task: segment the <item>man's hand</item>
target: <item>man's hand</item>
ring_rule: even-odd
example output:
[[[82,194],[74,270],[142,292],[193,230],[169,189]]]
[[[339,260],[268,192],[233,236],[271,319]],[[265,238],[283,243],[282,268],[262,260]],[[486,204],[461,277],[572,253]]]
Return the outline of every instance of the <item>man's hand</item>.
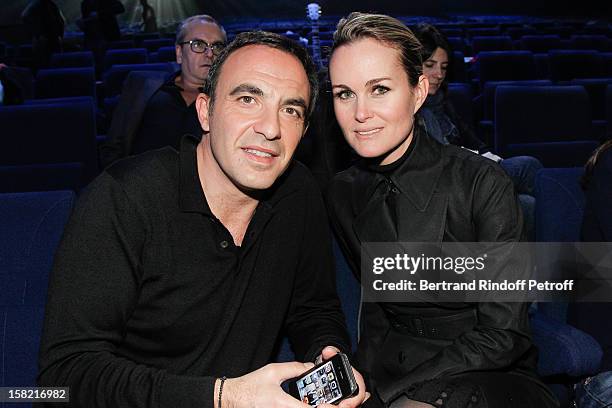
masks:
[[[355,396],[340,402],[337,408],[353,408],[358,407],[371,396],[366,390],[365,384],[363,378],[359,372],[353,368],[352,369],[354,376],[359,388],[358,394]],[[317,361],[326,361],[332,358],[336,354],[340,352],[340,350],[333,346],[327,346],[322,351],[318,358],[317,356]],[[317,406],[320,408],[335,408],[335,405],[325,404]]]
[[[240,377],[228,379],[224,383],[222,395],[222,408],[240,408],[244,407],[267,408],[281,407],[288,408],[305,408],[310,407],[284,392],[280,385],[284,381],[298,376],[313,367],[312,363],[287,362],[269,364],[257,370]],[[219,380],[215,385],[215,396],[214,407],[218,408]]]

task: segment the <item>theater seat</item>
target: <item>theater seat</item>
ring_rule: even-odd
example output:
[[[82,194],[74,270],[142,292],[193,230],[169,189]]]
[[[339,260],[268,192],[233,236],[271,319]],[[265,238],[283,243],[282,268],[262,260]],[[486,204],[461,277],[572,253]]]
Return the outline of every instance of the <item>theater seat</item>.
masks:
[[[520,49],[530,51],[534,53],[546,53],[551,50],[558,49],[562,47],[561,38],[557,35],[526,35],[521,38],[519,43]]]
[[[93,68],[58,68],[54,69],[42,69],[37,72],[35,85],[36,93],[36,98],[54,98],[65,97],[90,96],[96,98],[95,72]]]
[[[578,378],[593,374],[599,366],[602,355],[602,348],[593,337],[567,324],[567,302],[546,302],[537,304],[537,312],[533,313],[530,319],[534,342],[538,346],[540,353],[538,364],[538,370],[540,374],[562,402],[567,402],[571,385]],[[584,194],[579,184],[583,171],[582,167],[570,168],[546,168],[539,171],[536,176],[536,241],[541,242],[576,242],[580,240],[580,231],[585,203]],[[546,259],[547,266],[555,263],[552,259]]]
[[[107,50],[104,57],[104,64],[103,62],[104,71],[106,71],[114,65],[137,64],[143,64],[148,62],[147,57],[147,50],[144,48],[131,48],[129,49],[115,49]]]
[[[612,85],[608,85],[606,89],[606,94],[605,115],[607,123],[606,137],[607,141],[612,139]]]
[[[95,142],[95,108],[93,100],[89,98],[70,102],[39,105],[24,105],[0,107],[0,123],[2,123],[2,137],[0,137],[0,163],[5,166],[25,166],[45,164],[76,163],[81,163],[86,183],[98,173],[98,166]],[[49,179],[52,175],[43,171],[39,176],[44,179]]]
[[[502,157],[528,155],[536,157],[547,167],[570,167],[583,165],[599,143],[593,138],[589,97],[582,86],[550,86],[528,87],[498,86],[495,98],[495,130],[494,139],[495,151]]]
[[[537,76],[535,62],[533,54],[528,51],[488,51],[479,53],[477,57],[477,63],[479,80],[482,90],[484,83],[489,81],[528,80],[538,79]]]
[[[124,82],[128,74],[132,71],[164,71],[171,75],[175,70],[174,65],[168,62],[159,62],[161,63],[139,64],[115,65],[106,72],[103,74],[104,93],[106,99],[120,94]]]
[[[471,86],[465,83],[448,83],[448,97],[449,97],[453,107],[463,122],[472,127],[474,126],[474,114],[472,102],[472,98],[473,98]]]
[[[156,59],[158,60],[155,62],[175,62],[176,60],[176,54],[175,47],[173,46],[165,46],[167,47],[162,47],[158,49]]]
[[[0,326],[2,330],[0,337],[0,387],[15,386],[23,387],[36,385],[37,359],[47,293],[48,277],[52,266],[53,258],[74,201],[74,193],[65,191],[12,194],[0,194],[0,258],[2,266],[0,270]],[[17,404],[25,408],[30,404]]]
[[[472,38],[472,45],[473,53],[476,54],[483,51],[508,51],[513,49],[513,45],[511,37],[507,36],[477,36]]]
[[[549,74],[552,81],[568,81],[579,78],[600,78],[603,74],[603,62],[602,57],[597,51],[581,50],[557,50],[549,52]]]
[[[95,64],[93,52],[89,51],[83,51],[81,52],[55,53],[51,56],[50,65],[51,68],[72,68],[89,67],[93,68]]]

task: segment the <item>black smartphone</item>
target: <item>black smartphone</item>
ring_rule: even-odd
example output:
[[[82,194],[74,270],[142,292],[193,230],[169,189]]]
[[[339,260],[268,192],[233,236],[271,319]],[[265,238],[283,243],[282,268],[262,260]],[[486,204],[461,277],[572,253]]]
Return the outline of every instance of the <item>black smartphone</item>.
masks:
[[[296,398],[307,404],[314,406],[324,403],[338,404],[342,400],[353,396],[357,394],[359,389],[352,370],[347,356],[343,353],[339,353],[330,359],[314,367],[300,376],[289,381],[289,393]]]

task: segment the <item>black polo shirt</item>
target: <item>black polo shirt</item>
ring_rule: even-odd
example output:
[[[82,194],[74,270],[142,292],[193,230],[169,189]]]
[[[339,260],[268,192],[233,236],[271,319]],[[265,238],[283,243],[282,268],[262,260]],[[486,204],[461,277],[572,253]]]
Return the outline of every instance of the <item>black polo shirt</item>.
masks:
[[[235,248],[230,234],[210,210],[199,181],[196,160],[196,138],[185,138],[180,153],[168,147],[118,162],[106,170],[83,192],[76,205],[59,248],[51,279],[41,348],[39,381],[40,385],[69,386],[72,406],[145,407],[213,407],[214,378],[239,376],[265,365],[272,358],[281,330],[286,329],[299,359],[312,360],[326,344],[348,350],[349,341],[336,292],[330,236],[321,196],[312,177],[303,165],[294,162],[260,202],[248,227],[242,246]]]

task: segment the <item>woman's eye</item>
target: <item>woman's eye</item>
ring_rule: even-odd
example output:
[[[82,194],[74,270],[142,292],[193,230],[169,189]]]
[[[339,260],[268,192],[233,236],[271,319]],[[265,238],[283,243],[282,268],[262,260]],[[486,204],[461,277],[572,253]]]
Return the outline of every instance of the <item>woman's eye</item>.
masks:
[[[344,100],[348,99],[352,96],[352,92],[347,90],[343,90],[334,94],[335,97],[339,99]]]
[[[383,95],[389,91],[390,90],[388,87],[382,86],[376,86],[373,91],[374,94],[379,95]]]

